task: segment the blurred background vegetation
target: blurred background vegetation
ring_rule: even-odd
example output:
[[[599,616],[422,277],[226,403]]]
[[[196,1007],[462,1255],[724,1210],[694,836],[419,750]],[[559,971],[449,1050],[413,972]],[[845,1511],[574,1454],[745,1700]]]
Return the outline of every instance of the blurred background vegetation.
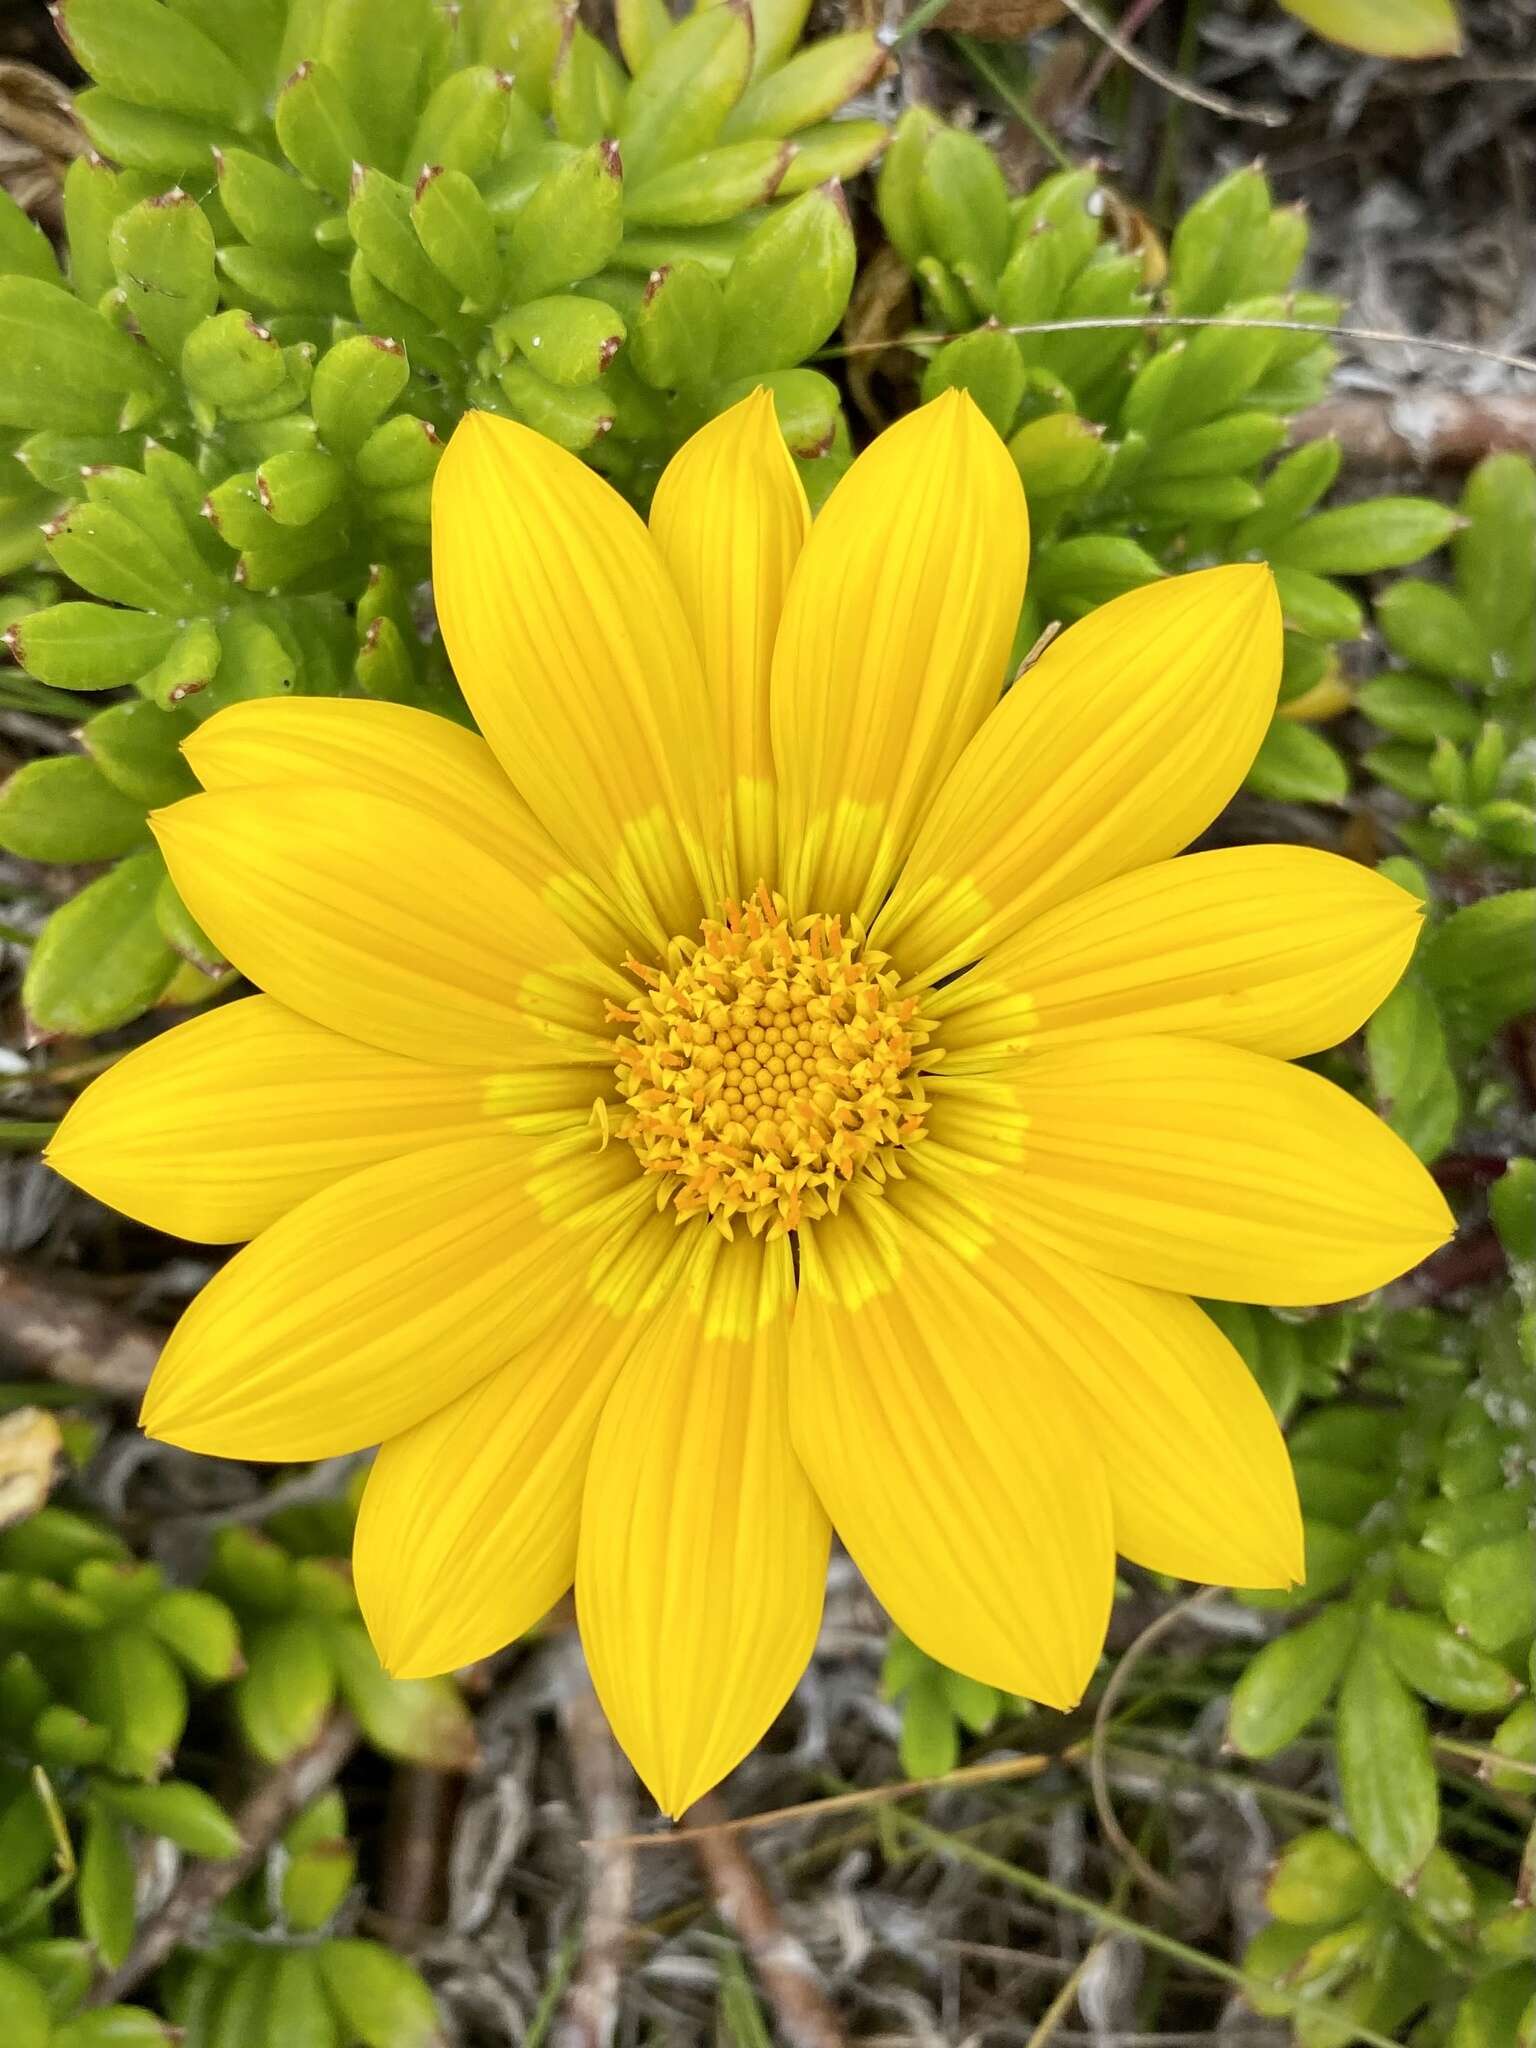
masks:
[[[915,8],[767,0],[672,17],[663,0],[61,0],[11,0],[0,27],[0,932],[4,961],[0,1202],[0,2012],[9,2048],[425,2048],[428,2043],[974,2043],[1531,2048],[1536,2041],[1536,718],[1536,376],[1513,361],[1536,348],[1536,6],[1500,0],[926,0]],[[1037,546],[1016,652],[1127,588],[1210,560],[1272,560],[1288,625],[1281,707],[1246,787],[1207,841],[1301,840],[1384,866],[1429,905],[1415,967],[1363,1035],[1315,1064],[1378,1108],[1432,1167],[1459,1212],[1457,1242],[1376,1298],[1303,1314],[1216,1308],[1289,1430],[1308,1520],[1309,1583],[1294,1597],[1203,1594],[1128,1569],[1101,1678],[1078,1714],[1049,1714],[940,1669],[889,1629],[842,1559],[814,1666],[770,1737],[676,1842],[658,1834],[597,1715],[566,1615],[458,1681],[392,1684],[367,1648],[346,1573],[357,1461],[282,1472],[193,1459],[138,1438],[131,1417],[166,1327],[213,1263],[69,1192],[31,1155],[86,1078],[233,980],[168,883],[144,814],[192,787],[177,744],[195,722],[245,695],[357,692],[465,716],[432,627],[425,541],[432,469],[465,404],[505,410],[580,453],[641,505],[680,439],[764,381],[816,502],[871,433],[924,396],[962,384],[1007,439],[1029,491]]]

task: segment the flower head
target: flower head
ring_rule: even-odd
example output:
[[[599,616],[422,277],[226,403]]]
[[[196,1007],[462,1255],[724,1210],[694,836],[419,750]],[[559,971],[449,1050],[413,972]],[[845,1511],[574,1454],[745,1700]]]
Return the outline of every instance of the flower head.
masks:
[[[521,1634],[572,1585],[594,1680],[617,1733],[661,1804],[675,1814],[741,1759],[785,1701],[813,1648],[833,1528],[901,1627],[935,1658],[1061,1708],[1080,1697],[1102,1649],[1117,1552],[1163,1573],[1244,1586],[1285,1585],[1303,1572],[1298,1508],[1282,1438],[1244,1364],[1190,1295],[1294,1305],[1348,1297],[1393,1278],[1448,1235],[1446,1206],[1407,1148],[1348,1094],[1288,1062],[1351,1034],[1393,985],[1414,947],[1418,905],[1375,873],[1316,850],[1268,845],[1175,856],[1232,797],[1269,721],[1280,677],[1280,615],[1263,567],[1217,567],[1132,591],[1069,629],[1002,695],[1028,560],[1026,507],[1009,455],[966,398],[951,394],[890,428],[853,466],[814,523],[763,392],[704,427],[665,472],[647,526],[578,461],[518,425],[470,414],[438,471],[434,573],[443,634],[481,733],[385,702],[248,701],[211,717],[187,745],[205,792],[157,814],[157,839],[192,914],[263,993],[201,1016],[130,1054],[81,1096],[50,1153],[60,1170],[137,1217],[195,1238],[252,1241],[195,1300],[167,1347],[144,1407],[151,1434],[212,1454],[290,1461],[382,1445],[366,1488],[354,1557],[361,1605],[386,1664],[406,1675],[460,1666]]]

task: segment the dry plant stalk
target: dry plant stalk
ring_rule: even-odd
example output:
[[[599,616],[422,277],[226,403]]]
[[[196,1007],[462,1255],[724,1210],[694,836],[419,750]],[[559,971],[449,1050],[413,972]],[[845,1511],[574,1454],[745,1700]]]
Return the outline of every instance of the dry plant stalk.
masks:
[[[78,1290],[30,1275],[13,1263],[0,1262],[0,1360],[25,1371],[113,1396],[136,1400],[145,1390],[164,1341],[158,1331]]]
[[[722,1920],[740,1940],[774,2016],[776,2037],[790,2048],[843,2048],[845,2036],[809,1952],[786,1928],[772,1894],[739,1834],[718,1825],[727,1817],[716,1795],[708,1794],[691,1808],[686,1820],[698,1830],[691,1839]]]
[[[635,1822],[632,1774],[613,1737],[593,1689],[579,1646],[572,1640],[567,1653],[568,1678],[558,1710],[587,1831],[588,1885],[581,1954],[566,1997],[563,2017],[554,2036],[555,2048],[607,2048],[617,2025],[634,1876],[633,1850],[628,1840]]]

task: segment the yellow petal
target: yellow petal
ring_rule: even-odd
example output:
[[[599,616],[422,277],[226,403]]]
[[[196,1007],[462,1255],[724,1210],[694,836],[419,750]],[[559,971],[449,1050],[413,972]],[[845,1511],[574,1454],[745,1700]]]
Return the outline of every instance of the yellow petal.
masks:
[[[591,880],[607,886],[654,945],[696,928],[703,906],[720,900],[723,787],[712,712],[684,611],[643,522],[613,489],[570,454],[535,432],[489,414],[469,412],[455,431],[436,472],[433,500],[433,585],[444,639],[466,699],[502,765],[549,835]]]
[[[213,715],[184,741],[182,750],[206,790],[306,783],[353,787],[428,811],[503,863],[577,932],[605,962],[620,960],[634,941],[593,886],[575,871],[518,795],[484,739],[451,721],[409,706],[381,701],[334,698],[274,698],[240,701]]]
[[[576,1065],[503,1071],[437,1066],[375,1049],[310,1022],[263,995],[207,1012],[134,1049],[91,1083],[70,1109],[45,1154],[54,1169],[115,1209],[173,1235],[212,1243],[251,1239],[295,1205],[360,1168],[430,1146],[502,1130],[535,1131],[583,1123],[603,1077]]]
[[[665,470],[654,494],[649,523],[694,634],[715,711],[727,781],[727,843],[736,854],[732,886],[748,894],[761,879],[776,887],[777,853],[769,684],[772,654],[789,579],[811,523],[805,493],[779,430],[772,396],[762,388],[712,420],[685,444]]]
[[[874,915],[936,789],[997,701],[1016,628],[1028,561],[1028,522],[1019,475],[1002,443],[968,397],[954,390],[889,427],[855,463],[818,515],[791,582],[772,668],[772,734],[779,774],[780,874],[796,911]]]
[[[1197,1039],[1124,1037],[1061,1047],[1021,1060],[1011,1090],[1022,1126],[1022,1158],[983,1183],[983,1195],[1045,1243],[1101,1271],[1153,1287],[1215,1298],[1282,1305],[1316,1304],[1354,1297],[1397,1277],[1449,1238],[1455,1223],[1428,1172],[1394,1133],[1354,1098],[1314,1074],[1256,1053]],[[942,1143],[953,1142],[946,1105],[932,1118]],[[1000,1133],[1008,1115],[994,1100],[982,1120]],[[971,1085],[963,1079],[934,1085],[961,1100]]]
[[[154,814],[151,822],[177,888],[192,914],[241,972],[284,1004],[332,1029],[388,1050],[452,1064],[490,1066],[538,1058],[605,1061],[600,992],[626,993],[617,973],[607,978],[583,945],[510,869],[431,814],[368,792],[303,782],[198,795]]]
[[[802,1286],[791,1340],[791,1415],[795,1446],[843,1541],[876,1595],[905,1633],[931,1656],[977,1679],[1063,1709],[1077,1703],[1096,1665],[1107,1625],[1114,1578],[1112,1510],[1104,1466],[1075,1387],[1031,1353],[1029,1331],[1000,1297],[985,1266],[958,1238],[940,1239],[893,1201],[852,1201],[802,1235]]]
[[[986,1251],[992,1286],[1018,1320],[1021,1338],[1011,1365],[1029,1377],[1067,1375],[1088,1405],[1092,1437],[1105,1463],[1113,1506],[1116,1548],[1137,1564],[1182,1578],[1241,1587],[1284,1587],[1302,1580],[1304,1570],[1301,1516],[1288,1454],[1273,1414],[1241,1356],[1190,1299],[1109,1278],[1006,1231]]]
[[[582,1491],[599,1415],[615,1379],[641,1333],[664,1307],[669,1281],[689,1247],[686,1237],[657,1215],[629,1243],[633,1287],[623,1301],[580,1303],[555,1320],[538,1342],[421,1423],[384,1443],[371,1470],[362,1500],[354,1544],[354,1571],[359,1602],[382,1661],[396,1677],[420,1677],[450,1671],[494,1652],[535,1624],[573,1584]]]
[[[1267,728],[1277,696],[1282,656],[1282,618],[1267,567],[1238,565],[1205,570],[1153,584],[1104,605],[1064,633],[1008,693],[939,790],[874,937],[911,979],[931,979],[974,960],[1047,910],[1096,884],[1178,851],[1205,827],[1235,792]]]
[[[1056,906],[988,955],[979,966],[923,999],[924,1016],[942,1019],[946,1074],[1003,1064],[1022,1050],[1131,1033],[1213,1038],[1287,1059],[1335,1045],[1359,1028],[1399,979],[1414,949],[1423,915],[1417,898],[1367,867],[1315,849],[1293,846],[1252,846],[1202,852],[1140,869]]]
[[[535,1342],[583,1293],[596,1294],[602,1270],[654,1212],[653,1194],[616,1147],[602,1154],[506,1137],[460,1141],[365,1168],[290,1211],[230,1262],[194,1299],[162,1352],[140,1420],[154,1437],[213,1455],[259,1460],[306,1460],[356,1450],[410,1428]]]
[[[582,1507],[576,1582],[580,1628],[595,1688],[616,1735],[661,1808],[674,1817],[723,1777],[761,1737],[797,1683],[813,1649],[822,1605],[829,1543],[828,1524],[789,1445],[786,1379],[793,1276],[788,1243],[763,1244],[741,1233],[731,1245],[700,1230],[684,1288],[623,1368],[598,1425]]]

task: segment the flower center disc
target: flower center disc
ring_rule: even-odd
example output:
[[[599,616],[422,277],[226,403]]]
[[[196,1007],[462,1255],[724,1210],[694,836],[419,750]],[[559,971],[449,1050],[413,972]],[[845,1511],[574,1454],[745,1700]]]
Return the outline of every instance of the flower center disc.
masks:
[[[760,886],[754,897],[701,924],[699,940],[674,940],[665,970],[628,960],[643,989],[629,1010],[611,1013],[631,1028],[616,1041],[618,1089],[625,1106],[617,1129],[635,1148],[646,1171],[660,1176],[658,1206],[708,1214],[727,1237],[737,1216],[754,1232],[777,1236],[836,1208],[843,1185],[862,1170],[877,1181],[900,1171],[890,1154],[921,1137],[925,1105],[921,1076],[909,1072],[915,1052],[929,1038],[913,998],[902,999],[886,955],[864,949],[858,928],[845,935],[841,918],[817,915],[791,921],[785,903]]]

